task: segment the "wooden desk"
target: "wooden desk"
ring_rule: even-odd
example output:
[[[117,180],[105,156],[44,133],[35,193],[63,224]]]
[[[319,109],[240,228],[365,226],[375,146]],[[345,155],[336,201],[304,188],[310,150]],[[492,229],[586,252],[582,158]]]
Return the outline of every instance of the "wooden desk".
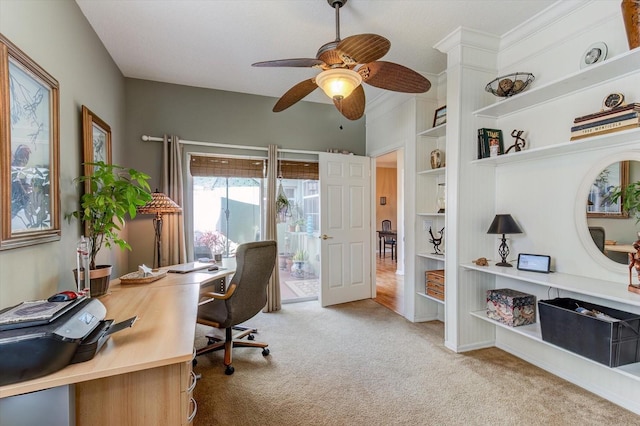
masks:
[[[147,424],[172,426],[188,424],[197,408],[191,394],[195,381],[191,368],[193,356],[198,297],[202,286],[231,274],[233,270],[229,269],[213,273],[204,272],[183,274],[168,274],[165,278],[146,285],[120,285],[116,279],[106,295],[99,298],[107,309],[107,317],[118,322],[137,315],[138,319],[132,328],[121,331],[112,335],[92,360],[82,363],[70,365],[59,371],[40,378],[0,387],[0,398],[8,397],[55,387],[75,384],[75,411],[77,425],[138,425]]]
[[[634,245],[628,244],[617,244],[613,245],[605,245],[605,251],[619,252],[624,253],[635,253],[636,251],[633,246]]]

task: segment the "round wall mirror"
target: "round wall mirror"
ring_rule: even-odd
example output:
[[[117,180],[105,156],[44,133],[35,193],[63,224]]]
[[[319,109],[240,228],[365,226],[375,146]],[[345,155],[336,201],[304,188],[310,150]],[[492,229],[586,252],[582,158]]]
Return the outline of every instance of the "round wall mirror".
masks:
[[[640,152],[631,153],[621,153],[603,160],[590,171],[578,193],[576,205],[576,221],[579,233],[585,247],[596,261],[611,269],[627,268],[629,252],[635,252],[632,245],[639,237],[640,223],[636,223],[639,218],[630,215],[622,209],[622,203],[620,199],[614,202],[611,196],[617,188],[624,188],[631,182],[640,182]]]

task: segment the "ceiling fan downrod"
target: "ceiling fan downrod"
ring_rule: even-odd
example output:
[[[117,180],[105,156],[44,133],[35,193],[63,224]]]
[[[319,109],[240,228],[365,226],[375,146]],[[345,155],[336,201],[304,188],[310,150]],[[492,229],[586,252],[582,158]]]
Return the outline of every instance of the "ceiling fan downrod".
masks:
[[[339,12],[340,8],[349,0],[327,0],[328,4],[333,8],[335,9],[336,29],[336,37],[335,41],[338,42],[340,41],[340,23]]]

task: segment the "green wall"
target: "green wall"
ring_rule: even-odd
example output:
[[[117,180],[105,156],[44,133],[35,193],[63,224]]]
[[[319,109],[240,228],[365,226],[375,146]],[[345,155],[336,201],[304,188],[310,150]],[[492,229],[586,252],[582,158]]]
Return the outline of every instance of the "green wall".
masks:
[[[55,78],[60,83],[60,168],[61,214],[76,209],[79,193],[72,181],[79,173],[82,160],[81,127],[81,106],[85,105],[112,127],[114,163],[136,168],[151,174],[153,187],[160,186],[161,160],[161,144],[141,141],[141,135],[161,136],[165,133],[178,134],[182,139],[240,145],[263,146],[273,143],[285,148],[320,151],[332,148],[346,149],[362,156],[365,152],[365,119],[352,122],[342,118],[332,105],[301,102],[286,111],[276,114],[271,111],[276,99],[258,96],[124,78],[75,2],[71,0],[0,0],[0,31]],[[47,297],[57,290],[74,288],[71,270],[75,267],[75,248],[81,232],[79,225],[62,220],[62,236],[60,241],[23,248],[0,251],[0,308],[28,300]],[[113,263],[115,277],[131,271],[141,262],[152,263],[153,237],[151,217],[140,216],[125,226],[123,236],[132,244],[134,253],[102,250],[99,263]]]
[[[32,0],[26,1],[0,0],[0,32],[49,73],[58,80],[60,91],[60,189],[61,214],[76,209],[79,193],[72,181],[80,173],[81,155],[81,106],[86,105],[111,126],[114,141],[113,158],[118,162],[122,157],[121,142],[123,138],[125,117],[124,104],[125,90],[124,79],[75,2],[68,0]],[[59,289],[71,289],[75,287],[72,271],[75,266],[75,248],[80,235],[80,226],[74,222],[70,224],[61,218],[62,235],[59,241],[16,249],[0,251],[0,308],[24,301],[48,297]],[[101,263],[113,263],[117,273],[127,272],[118,266],[126,264],[127,253],[105,251],[101,257]]]

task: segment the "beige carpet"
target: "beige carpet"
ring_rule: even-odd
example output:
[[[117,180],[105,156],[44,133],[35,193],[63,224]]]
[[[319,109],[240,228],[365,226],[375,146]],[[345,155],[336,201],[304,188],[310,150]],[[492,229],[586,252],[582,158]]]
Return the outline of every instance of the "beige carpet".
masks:
[[[234,351],[235,375],[224,376],[221,352],[200,356],[195,371],[203,374],[194,391],[198,406],[195,425],[436,425],[640,425],[640,417],[496,348],[456,354],[443,347],[443,324],[439,322],[413,324],[371,300],[366,300],[322,309],[316,301],[284,305],[281,312],[257,315],[247,323],[260,328],[255,338],[270,343],[271,355],[265,358],[259,350],[243,348]],[[198,325],[196,346],[204,346],[206,327]]]

